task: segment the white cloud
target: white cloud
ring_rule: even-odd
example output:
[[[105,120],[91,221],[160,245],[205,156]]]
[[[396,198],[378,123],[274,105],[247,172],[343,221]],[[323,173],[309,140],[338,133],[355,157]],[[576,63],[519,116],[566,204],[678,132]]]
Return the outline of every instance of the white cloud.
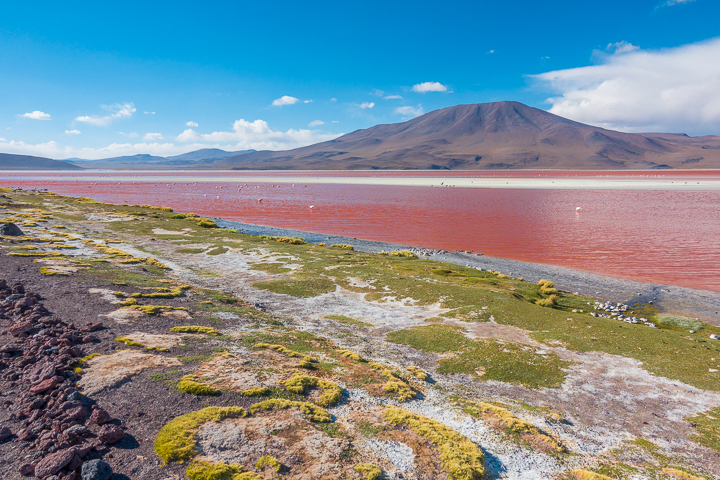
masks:
[[[495,52],[496,51],[492,49],[487,52],[489,54],[494,54]]]
[[[446,86],[438,82],[424,82],[412,86],[412,91],[417,93],[440,92],[445,92],[448,90]]]
[[[192,121],[188,121],[187,123],[186,121],[186,125],[190,127],[197,127],[199,126],[198,123]]]
[[[134,104],[130,102],[131,103],[115,104],[107,106],[103,105],[101,107],[109,111],[111,114],[104,116],[80,116],[74,119],[76,121],[86,123],[98,126],[107,126],[115,119],[131,117],[136,110]]]
[[[331,121],[331,123],[338,123],[340,122],[336,120],[332,120],[334,121]]]
[[[361,109],[372,109],[375,105],[375,103],[373,102],[363,102],[359,104],[354,105]]]
[[[164,140],[163,134],[159,133],[146,133],[143,138],[144,141],[150,141],[154,142]]]
[[[43,112],[41,111],[37,111],[37,110],[32,112],[23,114],[22,117],[38,120],[51,120],[51,115]]]
[[[218,132],[207,134],[201,134],[191,129],[187,129],[176,138],[178,142],[236,142],[235,149],[281,150],[299,147],[335,138],[339,135],[317,133],[311,130],[302,129],[298,130],[291,129],[284,132],[271,129],[266,121],[258,119],[252,122],[241,119],[234,122],[232,131]]]
[[[337,99],[333,97],[333,98],[330,99],[331,102],[336,102],[337,100]]]
[[[139,136],[140,135],[136,132],[133,132],[127,133],[120,131],[118,133],[129,138],[138,138]]]
[[[381,97],[383,96],[385,92],[383,90],[377,89],[373,89],[372,91],[371,89],[370,95],[374,96]]]
[[[157,113],[154,111],[144,111],[144,114],[154,115]]]
[[[281,97],[276,99],[272,102],[272,106],[278,106],[291,105],[299,102],[300,100],[298,98],[290,96],[285,95]]]
[[[65,130],[65,134],[68,135],[77,135],[81,134],[81,131],[77,130],[78,129],[74,129],[72,130]]]
[[[317,120],[310,122],[308,126],[311,127],[313,127],[323,125],[326,123],[321,120]]]
[[[401,115],[407,119],[414,118],[423,114],[424,112],[421,104],[418,104],[418,107],[408,106],[399,107],[395,109],[395,113]]]
[[[310,103],[313,103],[313,100],[311,99],[307,99],[309,100],[305,100],[302,102],[306,104]]]
[[[533,77],[560,94],[547,100],[553,105],[550,112],[578,121],[609,128],[627,131],[665,131],[695,133],[720,133],[720,61],[720,38],[709,41],[668,49],[651,51],[638,50],[625,53],[605,56],[602,64],[591,66],[547,72]]]
[[[609,51],[616,54],[620,54],[635,51],[641,48],[632,44],[624,40],[619,42],[613,43],[609,43],[606,48]]]
[[[398,99],[402,99],[403,97],[399,95],[389,95],[382,98],[386,99],[384,100]]]
[[[685,4],[690,3],[696,1],[694,0],[669,0],[662,5],[667,6],[672,6],[680,4]]]

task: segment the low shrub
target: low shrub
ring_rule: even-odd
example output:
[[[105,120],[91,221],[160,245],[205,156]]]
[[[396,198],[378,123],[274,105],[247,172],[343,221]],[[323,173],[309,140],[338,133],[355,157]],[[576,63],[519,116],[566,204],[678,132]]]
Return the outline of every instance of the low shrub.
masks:
[[[263,456],[256,461],[255,466],[257,469],[262,470],[266,467],[270,467],[277,473],[279,473],[282,467],[282,465],[278,460],[271,456]]]
[[[210,219],[205,218],[201,218],[200,220],[196,222],[196,225],[203,228],[218,228],[216,222]]]
[[[535,303],[540,306],[545,307],[551,307],[557,304],[557,295],[553,294],[549,296],[549,297],[537,300]]]
[[[382,470],[375,465],[371,464],[359,464],[354,467],[355,471],[362,475],[362,480],[377,480],[381,478],[382,474]]]
[[[175,214],[169,217],[172,219],[183,219],[187,218],[187,215],[183,214]]]
[[[354,246],[346,244],[334,244],[329,246],[331,247],[329,248],[334,248],[348,250],[352,251],[354,250]]]
[[[390,252],[389,255],[392,256],[417,259],[419,257],[418,256],[412,252],[408,250],[396,250]]]
[[[177,326],[172,328],[168,331],[178,333],[200,333],[208,335],[217,336],[223,335],[219,331],[215,329],[210,327],[198,326]]]

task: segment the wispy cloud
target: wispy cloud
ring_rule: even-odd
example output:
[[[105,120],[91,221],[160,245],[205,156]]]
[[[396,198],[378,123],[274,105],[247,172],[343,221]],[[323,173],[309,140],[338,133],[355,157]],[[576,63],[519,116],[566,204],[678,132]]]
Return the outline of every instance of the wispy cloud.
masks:
[[[303,100],[303,103],[307,104],[309,103],[313,103],[313,100],[311,99],[307,99],[309,100]]]
[[[314,120],[308,124],[309,127],[313,127],[323,125],[325,124],[325,122],[321,120]]]
[[[372,91],[371,89],[370,95],[374,96],[381,97],[383,96],[385,92],[383,90],[377,89],[373,89]]]
[[[602,64],[548,72],[532,77],[559,94],[547,100],[552,104],[551,112],[578,121],[600,126],[627,131],[668,131],[692,133],[717,133],[720,129],[720,75],[720,38],[714,40],[662,50],[634,50],[601,57]]]
[[[97,126],[107,126],[114,120],[122,118],[129,118],[137,110],[132,102],[128,103],[108,105],[101,105],[101,107],[110,112],[108,115],[102,116],[78,116],[74,121],[86,123]]]
[[[403,97],[400,95],[389,95],[382,97],[386,100],[398,99],[402,99]]]
[[[144,111],[144,114],[150,115],[154,115],[157,113],[154,111]]]
[[[51,120],[51,115],[43,112],[41,111],[37,111],[37,110],[32,112],[23,114],[22,117],[38,120]]]
[[[696,0],[669,0],[664,3],[663,2],[663,6],[673,6],[681,4],[685,4],[694,2]]]
[[[186,121],[186,125],[190,127],[197,127],[199,126],[198,123],[192,121],[188,121],[187,123]]]
[[[164,140],[163,134],[159,133],[146,133],[143,137],[144,142],[145,141],[150,141],[155,142],[159,141]]]
[[[423,114],[424,112],[422,106],[422,104],[418,104],[417,107],[409,106],[405,106],[399,107],[395,109],[395,113],[401,115],[406,119],[414,118]]]
[[[136,132],[133,132],[127,133],[120,131],[119,134],[125,136],[129,138],[138,138],[139,136],[140,135]]]
[[[359,104],[355,104],[353,105],[361,109],[372,109],[375,105],[375,103],[373,102],[363,102]]]
[[[77,135],[81,134],[81,131],[74,129],[72,130],[65,130],[65,134],[68,135]]]
[[[412,86],[412,91],[417,93],[440,92],[445,92],[448,90],[446,86],[438,82],[425,82],[417,84]]]
[[[238,149],[279,150],[294,148],[332,139],[340,135],[322,134],[315,131],[303,129],[290,129],[284,132],[271,129],[267,122],[259,119],[252,122],[241,119],[234,122],[231,131],[214,132],[209,134],[201,134],[191,129],[187,129],[176,138],[178,142],[205,142],[220,143],[235,142]]]
[[[609,51],[616,54],[620,54],[635,51],[641,48],[632,44],[624,40],[619,42],[613,43],[609,43],[606,48]]]
[[[298,98],[290,96],[285,95],[281,97],[276,99],[272,101],[272,106],[279,106],[292,105],[299,102],[300,101]]]

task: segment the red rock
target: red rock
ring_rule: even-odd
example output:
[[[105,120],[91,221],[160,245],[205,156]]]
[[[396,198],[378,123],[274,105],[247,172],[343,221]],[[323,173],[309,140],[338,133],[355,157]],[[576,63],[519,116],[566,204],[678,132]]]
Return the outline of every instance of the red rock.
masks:
[[[31,428],[27,428],[18,432],[18,439],[22,441],[28,441],[35,437],[35,434],[33,433]]]
[[[111,424],[106,424],[100,428],[97,435],[99,439],[103,442],[107,444],[113,444],[119,442],[123,438],[125,434],[121,427]]]
[[[12,434],[11,430],[7,427],[0,427],[0,442],[5,440],[11,437],[13,435]]]
[[[8,329],[8,333],[16,337],[32,329],[33,325],[31,322],[22,322],[12,326]]]
[[[95,409],[92,413],[90,417],[89,421],[97,425],[103,425],[107,423],[112,419],[108,412],[102,409]]]
[[[25,476],[29,476],[33,474],[34,474],[35,466],[29,463],[25,463],[20,466],[18,470],[21,475]]]
[[[80,406],[69,410],[64,418],[65,422],[82,421],[87,418],[87,412],[84,407]]]
[[[35,395],[45,392],[53,388],[59,384],[57,377],[52,377],[54,378],[47,379],[36,385],[30,388],[29,393]]]
[[[66,467],[67,470],[72,471],[76,470],[77,469],[81,466],[83,462],[79,455],[77,455],[77,452],[71,461]]]
[[[76,452],[74,448],[65,449],[49,455],[42,459],[35,467],[35,476],[39,478],[44,478],[55,474],[72,461],[76,455]]]

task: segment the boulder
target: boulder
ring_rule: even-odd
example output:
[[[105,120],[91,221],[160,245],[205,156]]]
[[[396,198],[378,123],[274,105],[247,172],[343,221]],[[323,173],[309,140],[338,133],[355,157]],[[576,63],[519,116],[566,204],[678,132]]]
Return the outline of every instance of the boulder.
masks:
[[[103,409],[98,408],[93,411],[91,415],[89,420],[90,422],[100,426],[108,423],[111,419],[111,417],[107,411]]]
[[[48,455],[35,465],[35,476],[38,478],[44,478],[55,474],[68,464],[74,459],[76,452],[74,448],[68,448],[70,449],[59,450],[58,452]]]
[[[107,444],[113,444],[119,442],[123,438],[125,434],[122,428],[116,425],[111,424],[107,424],[102,426],[99,430],[97,434],[98,438],[103,442]]]
[[[24,234],[20,228],[16,224],[12,223],[5,223],[0,225],[0,235],[7,236],[23,236]]]
[[[58,385],[57,377],[53,377],[43,381],[36,385],[30,388],[29,393],[35,395],[46,392],[46,391],[51,389]]]
[[[82,466],[81,475],[82,480],[108,480],[112,474],[112,470],[109,464],[99,458],[85,462]]]
[[[13,435],[12,434],[11,430],[7,427],[0,427],[0,442],[5,440],[11,437]]]

